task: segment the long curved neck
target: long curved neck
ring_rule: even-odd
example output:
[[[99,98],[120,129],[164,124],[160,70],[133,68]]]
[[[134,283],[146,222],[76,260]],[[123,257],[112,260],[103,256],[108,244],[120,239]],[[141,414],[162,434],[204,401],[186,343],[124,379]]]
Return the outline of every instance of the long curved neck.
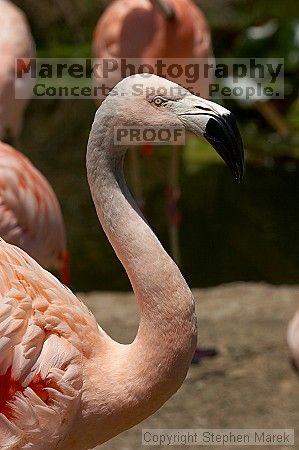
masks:
[[[108,121],[98,116],[93,126],[89,140],[87,156],[87,173],[92,195],[100,222],[108,238],[130,279],[140,309],[140,323],[136,338],[132,344],[125,346],[118,345],[115,365],[109,360],[112,379],[111,384],[117,385],[118,393],[114,392],[125,413],[120,421],[124,421],[117,433],[139,422],[159,408],[180,386],[186,375],[196,343],[196,321],[193,296],[178,268],[163,248],[153,232],[143,218],[125,183],[123,172],[124,149],[113,145],[113,133],[111,133],[111,117],[109,129],[102,124]]]

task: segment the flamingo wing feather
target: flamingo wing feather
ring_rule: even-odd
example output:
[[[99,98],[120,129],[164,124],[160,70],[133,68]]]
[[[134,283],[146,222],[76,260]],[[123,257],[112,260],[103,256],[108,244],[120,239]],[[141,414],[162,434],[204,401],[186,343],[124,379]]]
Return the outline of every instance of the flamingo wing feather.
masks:
[[[60,268],[60,260],[66,248],[64,225],[61,210],[53,190],[42,174],[35,169],[27,158],[9,146],[0,142],[0,234],[6,241],[23,249],[41,264],[44,268]]]
[[[95,336],[99,334],[98,325],[89,311],[68,289],[24,252],[0,239],[0,448],[12,450],[29,448],[39,450],[56,448],[57,443],[66,435],[78,411],[83,388],[83,361],[92,351]]]

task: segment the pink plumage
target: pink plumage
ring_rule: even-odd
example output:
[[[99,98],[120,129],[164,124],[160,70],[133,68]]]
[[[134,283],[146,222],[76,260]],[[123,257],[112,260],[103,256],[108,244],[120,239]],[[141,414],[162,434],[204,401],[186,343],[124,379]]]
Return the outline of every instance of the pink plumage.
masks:
[[[65,272],[63,282],[68,282],[66,272],[67,258],[64,225],[61,210],[54,192],[49,184],[42,174],[36,170],[27,158],[8,145],[0,142],[0,236],[6,241],[23,249],[45,268],[54,268]]]
[[[29,77],[20,79],[16,79],[15,74],[15,58],[30,58],[34,56],[35,52],[35,46],[26,17],[22,11],[10,2],[6,0],[0,0],[0,139],[2,139],[8,130],[15,140],[18,138],[22,128],[24,111],[29,101],[26,98],[30,97],[31,81]],[[22,96],[22,100],[17,98]]]
[[[114,341],[100,328],[85,306],[65,287],[20,249],[0,240],[0,447],[6,450],[87,450],[106,441],[137,424],[155,412],[178,390],[186,376],[196,344],[197,325],[193,295],[177,266],[163,248],[152,230],[144,219],[129,191],[123,175],[123,163],[126,147],[116,148],[112,131],[117,124],[135,126],[142,118],[149,127],[159,123],[162,127],[177,123],[199,135],[203,134],[207,121],[206,114],[198,115],[198,106],[203,103],[205,112],[209,107],[219,120],[229,117],[229,111],[220,106],[192,95],[185,91],[179,99],[170,94],[177,85],[154,75],[145,79],[140,76],[126,78],[115,88],[114,95],[108,96],[96,113],[88,142],[86,166],[89,185],[101,225],[129,277],[138,303],[140,320],[136,337],[132,343],[124,345]],[[242,143],[233,121],[233,139],[226,140],[227,133],[223,133],[224,148],[228,153],[227,159],[240,178],[244,172]],[[166,89],[171,109],[159,108],[146,96],[149,87]],[[132,95],[135,84],[142,81],[145,85],[141,97]]]
[[[213,56],[209,26],[201,10],[193,4],[192,0],[168,0],[167,3],[175,15],[175,20],[165,18],[158,6],[160,2],[152,0],[115,0],[106,10],[98,21],[93,40],[93,50],[96,57],[102,58],[106,57],[147,58],[209,58]]]
[[[199,8],[190,0],[115,0],[107,8],[97,23],[93,38],[93,53],[96,58],[138,58],[142,61],[148,59],[171,59],[176,62],[180,58],[195,58],[213,59],[213,54],[210,30],[206,18]],[[209,87],[212,77],[200,80],[200,96],[209,98]],[[174,19],[165,17],[161,9],[161,5],[170,10],[174,15]],[[120,80],[115,78],[115,84]]]
[[[93,335],[99,334],[95,321],[85,306],[66,288],[59,283],[57,279],[43,269],[31,258],[18,248],[7,244],[0,237],[0,413],[0,447],[11,450],[29,448],[43,450],[56,448],[59,442],[68,431],[75,416],[82,391],[82,354],[88,355],[92,347],[91,342]]]

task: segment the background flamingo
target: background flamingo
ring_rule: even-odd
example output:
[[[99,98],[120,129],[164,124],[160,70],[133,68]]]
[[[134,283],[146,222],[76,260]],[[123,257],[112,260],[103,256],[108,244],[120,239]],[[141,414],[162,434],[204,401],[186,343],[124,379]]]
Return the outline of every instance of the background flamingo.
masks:
[[[93,52],[96,58],[138,58],[142,61],[147,58],[160,59],[173,58],[177,63],[177,58],[213,58],[213,54],[209,27],[203,14],[197,6],[190,0],[116,0],[108,7],[99,20],[93,37]],[[179,234],[180,214],[178,208],[178,202],[180,195],[178,170],[179,166],[179,148],[173,147],[171,155],[168,185],[166,193],[166,208],[169,231],[171,253],[175,261],[180,265],[181,260],[179,242]],[[131,160],[132,182],[133,190],[139,204],[144,207],[144,201],[138,155],[135,146],[130,153]],[[202,78],[200,84],[200,95],[205,98],[209,98],[209,90],[210,78]],[[116,79],[115,84],[120,80]]]
[[[56,197],[50,185],[40,172],[36,170],[27,158],[8,145],[0,142],[0,236],[10,243],[22,248],[45,268],[56,268],[61,274],[61,279],[65,284],[69,284],[69,269],[68,254],[66,248],[64,225],[61,210]]]
[[[122,166],[126,148],[114,147],[112,128],[119,124],[131,126],[140,122],[156,127],[180,125],[213,141],[216,149],[227,162],[236,178],[241,179],[244,169],[242,144],[234,120],[226,109],[182,90],[180,97],[171,98],[173,83],[153,75],[147,79],[140,76],[126,78],[117,87],[121,95],[109,95],[97,112],[90,135],[87,154],[87,173],[92,195],[100,222],[117,255],[124,266],[132,284],[140,310],[140,325],[134,342],[128,345],[121,345],[114,341],[100,329],[87,309],[74,295],[21,250],[0,240],[0,349],[0,444],[8,450],[19,448],[75,450],[92,448],[136,424],[156,411],[179,387],[185,378],[196,343],[196,320],[193,296],[178,268],[162,247],[153,232],[144,220],[125,183]],[[164,86],[170,94],[164,108],[159,107],[161,98],[147,98],[145,87]],[[132,96],[132,87],[136,82],[144,84],[144,93],[141,97]]]
[[[299,371],[299,309],[289,324],[288,328],[287,339],[288,344],[291,354],[295,366]]]
[[[1,0],[0,3],[0,139],[4,138],[8,131],[16,144],[22,128],[24,112],[29,100],[16,98],[21,95],[27,97],[30,95],[31,80],[25,77],[18,79],[15,78],[15,58],[30,58],[34,56],[35,52],[35,46],[26,17],[22,11],[10,2],[6,0]]]

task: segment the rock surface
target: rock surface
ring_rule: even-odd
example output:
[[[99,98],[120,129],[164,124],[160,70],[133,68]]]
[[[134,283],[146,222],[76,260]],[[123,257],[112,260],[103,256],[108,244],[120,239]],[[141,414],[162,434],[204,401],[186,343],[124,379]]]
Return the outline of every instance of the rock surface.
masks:
[[[299,305],[299,287],[276,287],[263,284],[239,283],[194,291],[199,319],[199,343],[203,345],[214,346],[219,350],[219,356],[204,360],[199,365],[191,367],[185,382],[177,394],[165,404],[162,409],[139,425],[97,448],[112,450],[131,450],[141,448],[141,429],[147,428],[297,428],[299,421],[299,377],[292,369],[285,340],[287,324]],[[138,319],[136,306],[133,295],[120,293],[91,293],[79,295],[94,313],[102,327],[115,339],[126,343],[133,339],[137,329]],[[245,447],[227,446],[233,450]],[[266,446],[261,448],[274,448]]]

